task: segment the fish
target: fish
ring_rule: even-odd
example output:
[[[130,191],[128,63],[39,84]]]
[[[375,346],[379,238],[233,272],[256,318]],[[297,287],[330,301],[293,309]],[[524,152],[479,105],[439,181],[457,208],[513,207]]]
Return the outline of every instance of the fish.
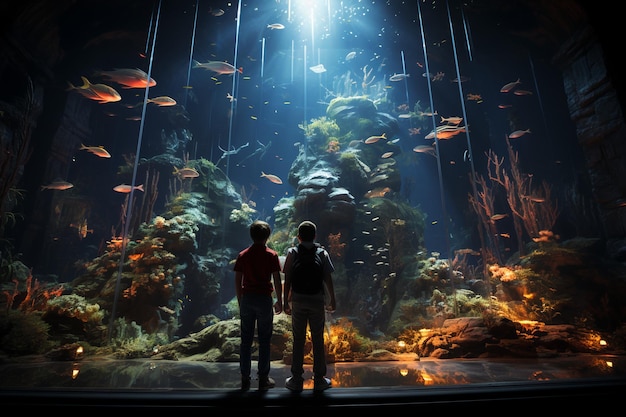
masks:
[[[508,214],[495,214],[490,217],[490,219],[493,223],[494,222],[505,218],[508,217]]]
[[[82,143],[79,149],[80,150],[85,150],[93,154],[102,158],[111,158],[111,156],[109,152],[101,146],[86,146]]]
[[[199,175],[198,171],[193,168],[186,167],[184,168],[179,169],[175,166],[172,174],[176,176],[180,179],[191,178],[195,178],[199,177]]]
[[[356,53],[355,51],[351,51],[345,56],[345,60],[348,61],[354,59],[356,57]]]
[[[84,219],[81,223],[77,224],[73,223],[69,226],[77,229],[79,237],[81,240],[86,237],[88,233],[93,233],[93,229],[88,229],[87,219]]]
[[[477,251],[470,248],[464,248],[453,251],[455,254],[464,255],[470,255],[479,256],[481,253]]]
[[[394,153],[395,152],[390,151],[388,152],[386,152],[383,154],[381,156],[382,159],[390,158]]]
[[[210,7],[210,12],[212,16],[218,17],[223,15],[225,12],[223,9],[219,8],[214,10],[211,8]]]
[[[121,184],[119,185],[114,187],[113,190],[117,192],[124,193],[130,193],[133,189],[138,190],[143,192],[144,191],[143,184],[134,187],[130,185],[125,184]]]
[[[326,72],[326,69],[323,64],[319,64],[308,68],[313,72],[318,74]]]
[[[286,27],[282,24],[278,23],[274,23],[272,24],[268,24],[267,27],[268,28],[272,30],[280,30],[285,28]]]
[[[434,139],[436,135],[436,138],[442,140],[449,139],[459,134],[459,133],[466,132],[466,126],[458,126],[444,125],[436,128],[436,130],[432,131],[424,137],[427,139]]]
[[[441,122],[439,123],[446,123],[456,125],[460,124],[461,121],[462,123],[463,118],[461,117],[457,117],[451,116],[453,117],[444,118],[443,116],[439,116],[441,117]]]
[[[75,90],[85,97],[92,100],[102,103],[117,102],[121,100],[120,94],[113,88],[104,84],[92,84],[86,77],[82,76],[83,86],[75,86],[71,83],[68,82],[69,86],[68,90]]]
[[[156,81],[152,78],[148,78],[148,74],[142,70],[137,68],[117,68],[111,71],[100,71],[96,72],[96,75],[109,79],[123,86],[123,88],[141,88],[152,87],[156,85]]]
[[[513,139],[519,138],[520,137],[526,134],[530,134],[531,132],[530,128],[525,130],[517,130],[508,135],[508,138]]]
[[[410,74],[400,74],[394,73],[389,79],[389,81],[393,82],[400,81],[410,76]]]
[[[161,96],[153,98],[147,100],[148,103],[152,103],[157,105],[161,107],[170,106],[174,106],[177,104],[176,100],[168,96]]]
[[[505,109],[510,108],[513,106],[510,104],[499,104],[498,107],[500,109]]]
[[[364,198],[372,198],[383,197],[392,190],[391,189],[390,187],[380,187],[369,191],[365,193]]]
[[[402,113],[404,114],[400,114],[399,113],[398,118],[403,119],[407,119],[412,117],[411,113]]]
[[[413,151],[417,153],[423,153],[431,155],[435,157],[437,156],[435,147],[428,145],[418,145],[413,148]]]
[[[386,137],[386,133],[381,134],[383,135],[375,136],[371,136],[367,138],[364,142],[366,144],[372,144],[377,142],[381,139],[387,139]]]
[[[243,73],[243,67],[240,67],[237,69],[232,65],[226,62],[220,61],[209,61],[202,63],[193,59],[193,68],[200,68],[211,71],[215,72],[219,75],[226,74],[230,75],[236,72]]]
[[[531,91],[525,90],[516,90],[512,93],[515,95],[520,96],[532,95],[533,93]]]
[[[54,190],[65,190],[73,187],[74,185],[68,182],[61,180],[56,180],[47,185],[43,185],[41,186],[41,190],[47,190],[45,189]]]
[[[508,93],[509,92],[520,84],[521,84],[521,81],[519,77],[516,81],[505,84],[500,90],[500,92],[504,93]]]
[[[261,172],[261,177],[265,177],[266,178],[271,182],[277,184],[282,184],[283,182],[278,176],[271,174],[265,174],[262,170]]]

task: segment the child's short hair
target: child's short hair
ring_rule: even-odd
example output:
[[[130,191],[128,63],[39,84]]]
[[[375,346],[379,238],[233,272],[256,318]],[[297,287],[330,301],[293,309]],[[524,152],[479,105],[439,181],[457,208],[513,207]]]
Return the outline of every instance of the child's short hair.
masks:
[[[250,226],[249,230],[251,239],[256,243],[262,243],[266,241],[269,237],[271,233],[271,229],[270,225],[266,222],[261,220],[255,220]]]
[[[302,241],[310,242],[315,240],[316,234],[316,226],[313,222],[309,221],[304,221],[299,224],[298,230],[298,235]]]

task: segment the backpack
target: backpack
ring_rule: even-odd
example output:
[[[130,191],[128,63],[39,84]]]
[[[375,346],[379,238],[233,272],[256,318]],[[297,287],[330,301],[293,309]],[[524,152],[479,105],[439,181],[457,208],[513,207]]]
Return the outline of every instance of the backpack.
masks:
[[[295,293],[306,294],[316,294],[323,291],[323,278],[324,280],[322,254],[323,248],[318,244],[309,249],[301,244],[299,244],[294,251],[295,256],[292,264],[291,273],[291,281],[292,289]]]

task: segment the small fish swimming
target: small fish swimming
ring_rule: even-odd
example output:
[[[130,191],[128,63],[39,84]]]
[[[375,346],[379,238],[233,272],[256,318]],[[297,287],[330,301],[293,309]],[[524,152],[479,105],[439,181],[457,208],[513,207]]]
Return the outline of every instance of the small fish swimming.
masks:
[[[389,79],[389,81],[394,82],[400,81],[410,76],[410,74],[402,74],[394,73]]]
[[[43,185],[41,186],[41,190],[49,189],[50,190],[65,190],[73,187],[73,184],[70,183],[62,180],[56,180],[47,185]]]
[[[453,117],[444,118],[443,116],[439,116],[441,117],[441,122],[439,123],[445,123],[455,125],[461,124],[459,123],[462,122],[463,118],[462,117],[458,117],[452,116]]]
[[[236,68],[232,65],[226,62],[220,61],[208,61],[203,63],[193,60],[193,68],[200,68],[214,72],[219,75],[226,74],[233,74],[236,72],[243,73],[243,67]]]
[[[413,148],[413,151],[417,153],[423,153],[428,154],[435,157],[437,156],[435,147],[428,145],[418,145]]]
[[[372,144],[377,142],[381,139],[387,139],[386,137],[386,133],[381,134],[383,135],[375,136],[371,136],[367,138],[364,142],[366,144]]]
[[[530,128],[525,130],[517,130],[509,134],[508,138],[513,139],[519,138],[520,137],[526,134],[530,134],[531,132]]]
[[[70,227],[76,228],[78,232],[79,239],[81,239],[81,240],[86,237],[88,233],[93,233],[93,229],[88,229],[87,219],[85,218],[82,222],[78,224],[74,224],[74,223],[70,224]]]
[[[355,58],[356,56],[356,52],[354,51],[350,51],[345,57],[345,61],[349,61]]]
[[[69,86],[68,90],[74,90],[76,91],[88,99],[96,101],[100,103],[104,103],[117,102],[121,100],[120,94],[113,88],[104,84],[92,84],[85,76],[81,76],[84,85],[79,86],[75,86],[71,83],[68,82]]]
[[[504,93],[508,93],[509,92],[520,84],[521,84],[520,78],[519,77],[516,81],[508,83],[501,88],[500,91],[500,92]]]
[[[394,152],[390,151],[388,152],[386,152],[380,156],[382,157],[380,158],[384,159],[391,158],[389,157],[393,156]]]
[[[508,214],[495,214],[490,217],[490,219],[493,223],[494,222],[505,218],[508,217]]]
[[[274,23],[272,24],[268,24],[267,27],[268,28],[272,30],[280,30],[285,28],[286,27],[282,24],[278,23]]]
[[[265,177],[266,178],[273,183],[278,184],[282,184],[283,182],[278,176],[271,174],[265,174],[262,170],[261,172],[261,177]]]
[[[174,106],[177,104],[176,100],[168,96],[161,96],[153,98],[147,100],[148,103],[152,103],[157,105],[161,107],[168,106]]]
[[[114,187],[113,190],[117,192],[124,193],[130,193],[132,189],[138,190],[143,192],[144,191],[143,184],[137,186],[131,187],[133,186],[125,184],[121,184],[119,185]]]
[[[111,158],[111,156],[109,152],[101,146],[86,146],[82,143],[79,149],[80,150],[85,150],[93,154],[102,158]]]
[[[156,81],[151,78],[148,81],[148,74],[141,70],[136,68],[135,69],[129,68],[117,68],[111,71],[97,71],[96,75],[109,79],[123,86],[123,88],[141,88],[152,87],[156,85]]]
[[[172,174],[176,176],[180,179],[192,178],[196,178],[199,177],[199,173],[193,168],[186,167],[184,168],[179,169],[175,166]]]

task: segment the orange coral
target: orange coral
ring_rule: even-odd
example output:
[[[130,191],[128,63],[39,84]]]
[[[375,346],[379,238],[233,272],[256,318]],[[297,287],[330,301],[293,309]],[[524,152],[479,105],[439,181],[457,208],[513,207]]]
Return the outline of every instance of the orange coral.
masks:
[[[342,258],[346,244],[340,241],[341,237],[341,233],[340,232],[336,234],[329,234],[328,237],[329,252],[332,257],[337,258]]]
[[[331,153],[335,153],[339,151],[340,150],[340,146],[339,141],[333,139],[329,141],[327,147],[326,152]]]

